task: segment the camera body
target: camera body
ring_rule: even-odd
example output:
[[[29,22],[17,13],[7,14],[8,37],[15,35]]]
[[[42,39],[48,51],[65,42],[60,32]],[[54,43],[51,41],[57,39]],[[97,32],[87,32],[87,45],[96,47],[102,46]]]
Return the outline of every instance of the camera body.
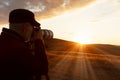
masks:
[[[42,28],[39,27],[34,27],[34,31],[38,31]]]
[[[52,39],[53,37],[53,32],[51,30],[45,29],[40,29],[42,28],[40,27],[34,27],[34,31],[40,31],[41,30],[41,32],[43,39]]]

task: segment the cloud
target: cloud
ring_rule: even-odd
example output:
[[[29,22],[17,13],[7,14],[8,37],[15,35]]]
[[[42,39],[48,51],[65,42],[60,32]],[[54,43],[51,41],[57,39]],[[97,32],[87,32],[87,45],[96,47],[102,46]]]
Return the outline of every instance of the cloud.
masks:
[[[84,6],[91,2],[96,1],[94,0],[1,0],[0,3],[0,24],[6,24],[8,21],[8,16],[10,11],[17,8],[24,8],[28,9],[32,11],[36,14],[37,18],[42,19],[51,17],[62,14],[64,11],[69,10],[80,7]]]

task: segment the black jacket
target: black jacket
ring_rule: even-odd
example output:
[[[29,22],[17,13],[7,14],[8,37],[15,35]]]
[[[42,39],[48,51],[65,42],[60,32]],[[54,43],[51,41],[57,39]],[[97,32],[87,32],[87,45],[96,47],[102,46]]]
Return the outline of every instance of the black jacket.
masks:
[[[0,39],[0,80],[9,80],[7,79],[12,80],[31,80],[33,79],[33,75],[37,75],[46,74],[48,71],[48,66],[47,55],[46,57],[44,46],[41,40],[37,40],[34,42],[36,47],[34,53],[35,51],[35,55],[33,55],[32,51],[29,47],[29,44],[25,42],[24,41],[24,40],[20,35],[15,32],[11,30],[7,29],[4,28],[1,34]],[[42,66],[44,69],[41,70]]]

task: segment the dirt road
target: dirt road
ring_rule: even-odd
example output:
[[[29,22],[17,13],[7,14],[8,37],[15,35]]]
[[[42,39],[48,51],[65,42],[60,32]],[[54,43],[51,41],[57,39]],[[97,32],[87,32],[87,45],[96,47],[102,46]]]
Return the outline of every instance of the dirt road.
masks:
[[[47,56],[48,54],[49,63],[49,67],[50,71],[49,73],[51,80],[120,80],[120,56],[116,55],[112,55],[107,53],[103,53],[99,54],[101,53],[98,54],[80,52],[68,51],[48,51]]]

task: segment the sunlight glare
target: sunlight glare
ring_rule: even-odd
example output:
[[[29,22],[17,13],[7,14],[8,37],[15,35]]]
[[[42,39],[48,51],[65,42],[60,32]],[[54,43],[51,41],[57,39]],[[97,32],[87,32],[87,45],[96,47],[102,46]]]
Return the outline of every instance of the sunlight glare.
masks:
[[[81,34],[77,33],[79,34],[75,34],[73,38],[74,41],[79,43],[82,44],[91,44],[92,43],[92,39],[88,36],[90,35],[85,34]]]

